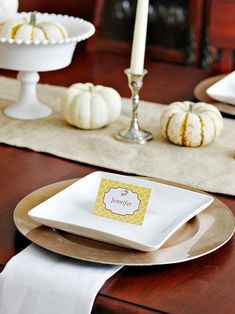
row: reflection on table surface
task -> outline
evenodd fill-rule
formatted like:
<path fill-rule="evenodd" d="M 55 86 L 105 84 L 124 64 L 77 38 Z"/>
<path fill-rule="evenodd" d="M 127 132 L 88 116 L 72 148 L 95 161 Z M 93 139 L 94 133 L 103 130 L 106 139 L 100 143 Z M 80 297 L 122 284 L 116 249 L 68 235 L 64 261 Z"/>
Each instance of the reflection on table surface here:
<path fill-rule="evenodd" d="M 138 268 L 134 267 L 126 267 L 120 273 L 109 280 L 102 288 L 96 300 L 94 307 L 94 313 L 138 313 L 142 314 L 163 312 L 174 313 L 232 313 L 234 309 L 233 297 L 235 288 L 235 284 L 233 278 L 235 274 L 235 259 L 234 240 L 232 239 L 223 247 L 217 251 L 201 258 L 185 263 L 170 265 Z M 86 175 L 100 168 L 59 158 L 49 155 L 0 144 L 0 171 L 1 175 L 0 204 L 0 271 L 4 268 L 8 260 L 28 245 L 29 241 L 16 230 L 12 217 L 15 206 L 23 197 L 41 187 L 56 182 Z M 124 70 L 129 67 L 130 59 L 129 54 L 118 54 L 96 51 L 88 52 L 78 46 L 71 65 L 63 70 L 40 73 L 40 83 L 68 86 L 76 82 L 89 82 L 115 87 L 123 97 L 131 97 Z M 181 64 L 154 61 L 152 57 L 148 57 L 144 66 L 148 70 L 140 96 L 144 100 L 166 104 L 178 100 L 194 100 L 194 88 L 201 81 L 211 76 L 210 72 L 194 66 L 189 67 L 182 65 L 182 54 L 180 54 Z M 171 10 L 172 15 L 167 15 L 175 24 L 184 19 L 185 12 L 178 9 Z M 235 201 L 234 197 L 222 195 L 215 195 L 227 205 L 235 214 Z M 158 13 L 162 18 L 166 19 L 165 11 L 166 1 L 162 1 Z M 16 73 L 12 71 L 0 70 L 0 75 L 15 77 Z M 170 50 L 164 50 L 165 62 Z M 174 52 L 174 58 L 178 58 L 178 54 Z M 201 1 L 190 1 L 195 4 Z M 58 4 L 58 11 L 62 5 Z M 68 1 L 73 6 L 72 1 Z"/>

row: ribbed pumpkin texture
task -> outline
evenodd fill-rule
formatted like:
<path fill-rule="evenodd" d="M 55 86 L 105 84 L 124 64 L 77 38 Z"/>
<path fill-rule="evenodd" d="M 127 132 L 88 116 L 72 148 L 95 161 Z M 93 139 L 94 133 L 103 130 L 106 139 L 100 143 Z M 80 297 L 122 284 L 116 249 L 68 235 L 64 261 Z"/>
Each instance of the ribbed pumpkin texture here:
<path fill-rule="evenodd" d="M 18 8 L 18 0 L 0 0 L 0 24 L 4 23 L 8 20 L 12 18 L 16 15 Z"/>
<path fill-rule="evenodd" d="M 209 144 L 221 133 L 223 126 L 223 119 L 219 111 L 215 106 L 201 102 L 195 103 L 188 101 L 182 102 L 175 102 L 169 105 L 166 110 L 162 114 L 160 120 L 160 124 L 164 137 L 174 144 L 190 147 L 196 147 Z"/>
<path fill-rule="evenodd" d="M 61 107 L 62 113 L 66 121 L 70 124 L 82 129 L 95 129 L 100 128 L 109 124 L 116 120 L 119 116 L 121 111 L 121 98 L 118 92 L 114 89 L 110 87 L 106 87 L 101 85 L 96 85 L 96 86 L 91 83 L 77 83 L 68 88 L 63 97 L 62 96 Z"/>
<path fill-rule="evenodd" d="M 61 40 L 68 37 L 67 32 L 64 26 L 60 23 L 52 21 L 45 21 L 37 22 L 37 17 L 36 13 L 32 13 L 30 20 L 24 19 L 12 19 L 8 21 L 0 27 L 0 36 L 3 37 L 13 39 L 19 39 L 29 41 L 56 41 Z"/>

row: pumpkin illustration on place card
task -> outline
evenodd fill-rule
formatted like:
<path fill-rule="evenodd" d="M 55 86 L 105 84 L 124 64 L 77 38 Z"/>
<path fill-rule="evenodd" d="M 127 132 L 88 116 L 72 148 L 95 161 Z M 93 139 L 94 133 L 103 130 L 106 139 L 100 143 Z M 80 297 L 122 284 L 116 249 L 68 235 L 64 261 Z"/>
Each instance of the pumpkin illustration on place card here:
<path fill-rule="evenodd" d="M 148 205 L 149 199 L 150 199 L 151 189 L 140 186 L 125 183 L 107 179 L 106 178 L 102 178 L 100 183 L 96 200 L 93 211 L 93 214 L 107 218 L 125 222 L 134 224 L 138 225 L 142 225 Z"/>
<path fill-rule="evenodd" d="M 209 144 L 217 138 L 221 132 L 223 128 L 223 119 L 221 114 L 218 109 L 214 106 L 206 103 L 201 102 L 195 103 L 188 101 L 181 102 L 175 102 L 169 105 L 166 110 L 162 114 L 160 120 L 160 124 L 163 135 L 171 142 L 178 145 L 190 147 L 196 147 Z"/>
<path fill-rule="evenodd" d="M 101 128 L 115 121 L 119 116 L 121 112 L 121 97 L 117 91 L 113 88 L 100 85 L 94 85 L 91 83 L 78 83 L 73 85 L 67 89 L 61 101 L 61 108 L 64 119 L 70 124 L 77 127 L 81 129 L 96 129 Z"/>
<path fill-rule="evenodd" d="M 130 189 L 119 187 L 115 188 L 110 188 L 110 190 L 109 191 L 104 193 L 103 203 L 105 204 L 106 209 L 111 211 L 112 213 L 117 214 L 124 216 L 128 215 L 132 215 L 136 212 L 135 211 L 139 210 L 140 200 L 137 193 L 134 192 Z"/>

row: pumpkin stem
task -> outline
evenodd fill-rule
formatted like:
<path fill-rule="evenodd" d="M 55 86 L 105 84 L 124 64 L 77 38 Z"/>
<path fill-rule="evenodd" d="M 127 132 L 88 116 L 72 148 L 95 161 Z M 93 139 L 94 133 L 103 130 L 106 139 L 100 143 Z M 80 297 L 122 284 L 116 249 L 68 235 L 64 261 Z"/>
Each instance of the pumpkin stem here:
<path fill-rule="evenodd" d="M 94 89 L 94 88 L 93 84 L 90 84 L 89 87 L 89 92 L 91 92 L 92 93 Z"/>
<path fill-rule="evenodd" d="M 189 112 L 193 113 L 193 105 L 192 102 L 189 106 Z"/>
<path fill-rule="evenodd" d="M 30 16 L 30 20 L 29 24 L 35 27 L 36 25 L 36 12 L 32 12 Z"/>

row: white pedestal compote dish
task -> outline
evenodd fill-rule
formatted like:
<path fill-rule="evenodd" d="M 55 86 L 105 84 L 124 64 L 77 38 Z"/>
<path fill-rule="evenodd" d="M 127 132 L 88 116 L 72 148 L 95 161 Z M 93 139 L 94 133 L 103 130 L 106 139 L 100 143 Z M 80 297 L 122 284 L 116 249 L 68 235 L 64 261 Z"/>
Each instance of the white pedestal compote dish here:
<path fill-rule="evenodd" d="M 42 118 L 50 115 L 52 111 L 49 107 L 39 101 L 37 97 L 36 86 L 39 80 L 39 76 L 38 72 L 56 70 L 61 69 L 70 65 L 77 42 L 85 40 L 94 34 L 95 28 L 91 23 L 79 18 L 53 14 L 41 13 L 37 13 L 37 21 L 53 21 L 61 24 L 67 29 L 68 37 L 61 40 L 56 40 L 52 41 L 46 40 L 31 40 L 13 39 L 0 37 L 0 68 L 19 71 L 17 77 L 21 84 L 21 90 L 19 98 L 17 102 L 7 107 L 3 112 L 10 117 L 27 120 Z M 30 20 L 30 13 L 17 13 L 17 18 Z"/>

